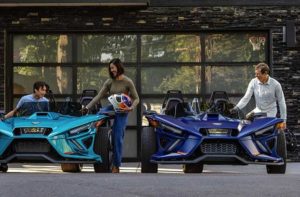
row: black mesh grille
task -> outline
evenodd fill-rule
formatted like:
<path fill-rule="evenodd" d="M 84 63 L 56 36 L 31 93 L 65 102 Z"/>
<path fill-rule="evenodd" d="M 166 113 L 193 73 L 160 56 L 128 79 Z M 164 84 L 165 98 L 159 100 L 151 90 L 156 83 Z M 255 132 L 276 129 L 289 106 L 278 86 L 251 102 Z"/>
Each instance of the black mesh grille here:
<path fill-rule="evenodd" d="M 33 139 L 35 140 L 29 139 L 27 140 L 15 140 L 13 143 L 13 149 L 15 153 L 46 153 L 50 152 L 51 147 L 47 140 L 41 140 Z"/>
<path fill-rule="evenodd" d="M 236 154 L 237 152 L 237 147 L 235 143 L 218 142 L 214 143 L 210 142 L 206 142 L 202 144 L 201 145 L 201 149 L 202 153 L 207 154 Z"/>

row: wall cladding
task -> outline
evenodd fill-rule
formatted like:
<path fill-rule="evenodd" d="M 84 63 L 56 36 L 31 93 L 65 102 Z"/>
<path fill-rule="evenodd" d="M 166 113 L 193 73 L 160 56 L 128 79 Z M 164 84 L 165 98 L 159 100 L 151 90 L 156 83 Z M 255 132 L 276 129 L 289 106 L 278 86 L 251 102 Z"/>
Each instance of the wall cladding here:
<path fill-rule="evenodd" d="M 0 110 L 2 110 L 4 109 L 4 105 L 5 87 L 5 78 L 4 59 L 5 58 L 4 51 L 4 34 L 5 36 L 3 29 L 0 28 Z"/>
<path fill-rule="evenodd" d="M 173 7 L 169 8 L 165 7 L 151 7 L 141 10 L 134 8 L 75 8 L 19 8 L 11 9 L 1 8 L 0 21 L 0 30 L 3 28 L 14 31 L 90 31 L 151 31 L 189 31 L 212 30 L 253 29 L 271 29 L 272 33 L 273 41 L 273 67 L 274 77 L 279 80 L 282 85 L 286 99 L 288 111 L 288 126 L 300 135 L 300 32 L 300 7 L 292 6 L 237 6 L 221 7 Z M 287 48 L 286 43 L 283 42 L 283 27 L 288 19 L 295 22 L 297 40 L 298 42 L 294 48 Z M 4 97 L 4 34 L 2 29 L 0 39 L 0 78 L 1 82 L 0 91 L 0 108 L 3 109 Z"/>

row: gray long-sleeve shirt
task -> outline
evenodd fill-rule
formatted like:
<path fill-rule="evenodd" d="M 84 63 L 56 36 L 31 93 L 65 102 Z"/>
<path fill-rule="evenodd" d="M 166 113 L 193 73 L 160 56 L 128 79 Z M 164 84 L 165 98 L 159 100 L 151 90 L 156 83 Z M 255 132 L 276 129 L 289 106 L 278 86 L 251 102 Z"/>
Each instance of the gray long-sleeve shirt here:
<path fill-rule="evenodd" d="M 267 116 L 272 117 L 276 117 L 277 112 L 277 108 L 276 101 L 277 101 L 279 106 L 281 118 L 285 120 L 287 119 L 287 113 L 285 99 L 282 89 L 282 88 L 279 82 L 273 78 L 269 76 L 269 78 L 267 82 L 263 84 L 256 78 L 252 79 L 249 84 L 246 92 L 244 96 L 239 102 L 237 105 L 238 108 L 241 109 L 245 107 L 251 98 L 254 93 L 256 105 L 256 107 L 253 112 L 262 112 L 267 113 Z"/>
<path fill-rule="evenodd" d="M 100 91 L 97 96 L 95 96 L 92 100 L 86 107 L 89 109 L 96 104 L 99 100 L 111 95 L 114 94 L 124 93 L 131 96 L 132 100 L 132 108 L 136 107 L 139 102 L 139 97 L 137 93 L 136 89 L 131 79 L 124 75 L 123 79 L 119 80 L 111 79 L 111 78 L 106 80 Z"/>

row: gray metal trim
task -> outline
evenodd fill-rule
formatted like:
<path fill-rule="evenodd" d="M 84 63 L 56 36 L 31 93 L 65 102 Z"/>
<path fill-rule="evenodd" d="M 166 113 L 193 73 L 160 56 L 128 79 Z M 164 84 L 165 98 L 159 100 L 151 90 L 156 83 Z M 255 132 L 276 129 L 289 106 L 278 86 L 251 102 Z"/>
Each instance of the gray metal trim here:
<path fill-rule="evenodd" d="M 8 163 L 12 160 L 18 157 L 21 158 L 42 158 L 47 160 L 52 163 L 88 163 L 92 164 L 97 162 L 98 161 L 86 160 L 67 160 L 69 161 L 63 160 L 57 160 L 53 159 L 50 157 L 44 154 L 14 154 L 2 160 L 0 160 L 0 163 Z"/>
<path fill-rule="evenodd" d="M 208 158 L 234 158 L 240 161 L 245 164 L 250 164 L 267 165 L 284 165 L 284 162 L 275 162 L 277 163 L 271 162 L 254 162 L 248 161 L 236 155 L 203 155 L 193 160 L 177 161 L 159 161 L 151 160 L 152 163 L 163 164 L 187 164 L 198 163 Z"/>
<path fill-rule="evenodd" d="M 179 0 L 2 0 L 0 3 L 0 7 L 20 7 L 37 6 L 41 7 L 50 6 L 54 6 L 58 7 L 63 6 L 68 6 L 72 7 L 81 6 L 139 6 L 162 7 L 186 7 L 209 6 L 295 6 L 300 5 L 300 0 L 251 0 L 253 1 L 245 0 L 187 0 L 183 1 Z"/>
<path fill-rule="evenodd" d="M 82 0 L 2 0 L 0 3 L 0 7 L 52 7 L 50 6 L 57 7 L 62 7 L 67 6 L 71 7 L 88 6 L 109 6 L 113 7 L 118 6 L 130 6 L 128 7 L 135 6 L 148 6 L 148 0 L 86 0 L 88 1 Z"/>
<path fill-rule="evenodd" d="M 252 1 L 246 0 L 187 0 L 183 1 L 179 0 L 149 0 L 150 4 L 148 5 L 151 7 L 187 7 L 208 6 L 293 6 L 300 5 L 300 0 L 250 0 Z"/>

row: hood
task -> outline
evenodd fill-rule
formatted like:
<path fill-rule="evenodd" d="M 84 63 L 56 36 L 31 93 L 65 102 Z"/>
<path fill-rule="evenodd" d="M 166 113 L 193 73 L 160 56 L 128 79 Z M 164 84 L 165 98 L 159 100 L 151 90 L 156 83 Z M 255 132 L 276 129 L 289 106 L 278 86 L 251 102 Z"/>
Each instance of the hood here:
<path fill-rule="evenodd" d="M 241 137 L 246 136 L 250 134 L 260 130 L 267 127 L 271 126 L 275 126 L 278 122 L 279 123 L 283 122 L 283 119 L 278 118 L 274 117 L 262 117 L 264 118 L 259 118 L 255 119 L 252 123 L 244 126 L 239 135 Z"/>
<path fill-rule="evenodd" d="M 240 124 L 240 120 L 233 119 L 224 117 L 222 115 L 212 114 L 203 114 L 205 115 L 188 117 L 179 118 L 175 118 L 170 116 L 164 115 L 153 115 L 153 119 L 154 118 L 159 121 L 165 123 L 183 130 L 187 130 L 198 133 L 201 128 L 208 128 L 206 129 L 212 128 L 216 128 L 237 129 L 239 124 Z"/>
<path fill-rule="evenodd" d="M 100 120 L 106 118 L 106 116 L 102 115 L 90 115 L 78 117 L 71 116 L 58 114 L 59 113 L 49 112 L 39 112 L 27 117 L 21 117 L 13 118 L 9 119 L 4 123 L 0 125 L 0 129 L 1 129 L 5 130 L 10 129 L 11 133 L 15 128 L 30 127 L 39 127 L 52 128 L 53 130 L 60 131 L 64 131 L 68 129 L 80 126 L 84 124 Z"/>

